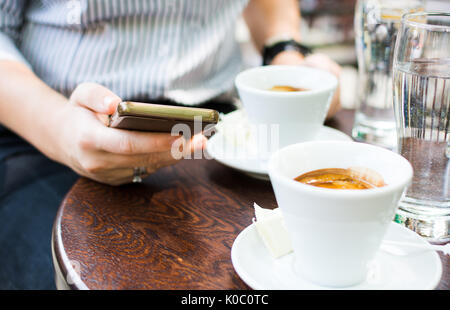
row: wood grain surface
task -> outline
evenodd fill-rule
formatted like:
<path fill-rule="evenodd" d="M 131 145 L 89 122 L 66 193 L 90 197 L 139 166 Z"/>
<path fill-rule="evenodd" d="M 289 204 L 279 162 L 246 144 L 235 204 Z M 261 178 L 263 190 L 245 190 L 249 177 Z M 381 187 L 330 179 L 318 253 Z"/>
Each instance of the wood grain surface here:
<path fill-rule="evenodd" d="M 224 166 L 213 160 L 185 160 L 174 166 L 159 170 L 141 183 L 117 187 L 106 186 L 84 178 L 80 179 L 68 193 L 57 214 L 53 232 L 54 266 L 65 280 L 75 271 L 67 283 L 70 288 L 109 289 L 248 289 L 247 285 L 241 280 L 232 267 L 230 252 L 234 239 L 244 228 L 252 223 L 254 201 L 266 208 L 277 207 L 271 183 L 252 178 Z M 353 111 L 342 110 L 328 125 L 349 133 L 353 122 Z M 437 289 L 449 289 L 449 260 L 442 255 L 444 275 Z"/>

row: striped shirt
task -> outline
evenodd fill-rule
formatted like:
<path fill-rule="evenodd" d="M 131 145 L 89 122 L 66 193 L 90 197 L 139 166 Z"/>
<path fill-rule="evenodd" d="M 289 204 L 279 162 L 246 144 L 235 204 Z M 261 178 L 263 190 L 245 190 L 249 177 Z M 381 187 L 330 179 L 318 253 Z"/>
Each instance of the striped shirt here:
<path fill-rule="evenodd" d="M 57 91 L 67 96 L 82 82 L 94 82 L 104 85 L 123 98 L 170 99 L 183 104 L 198 104 L 232 89 L 234 77 L 241 69 L 241 59 L 238 45 L 234 35 L 236 22 L 249 0 L 0 0 L 0 59 L 15 59 L 27 64 L 44 82 Z"/>

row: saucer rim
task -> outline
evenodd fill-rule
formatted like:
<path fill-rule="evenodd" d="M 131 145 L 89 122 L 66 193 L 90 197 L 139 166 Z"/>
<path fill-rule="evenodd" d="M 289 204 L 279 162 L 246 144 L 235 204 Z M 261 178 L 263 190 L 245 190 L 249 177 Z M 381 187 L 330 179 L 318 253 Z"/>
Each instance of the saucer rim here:
<path fill-rule="evenodd" d="M 252 176 L 253 174 L 264 175 L 268 176 L 268 169 L 259 168 L 252 168 L 248 169 L 243 165 L 237 165 L 233 162 L 217 158 L 217 153 L 213 151 L 210 151 L 214 148 L 210 145 L 215 142 L 211 142 L 211 140 L 215 141 L 220 138 L 220 139 L 224 139 L 223 133 L 218 132 L 209 139 L 207 143 L 206 150 L 211 158 L 224 165 L 228 167 L 242 172 L 248 174 Z M 348 138 L 348 140 L 344 140 L 350 142 L 354 141 L 350 136 L 343 132 L 334 128 L 328 126 L 322 125 L 321 130 L 325 130 L 331 133 L 338 135 L 338 134 L 342 137 Z M 336 140 L 332 139 L 328 140 L 320 140 L 316 139 L 310 141 L 345 141 L 343 140 Z M 251 161 L 253 160 L 248 160 Z"/>
<path fill-rule="evenodd" d="M 232 245 L 230 255 L 232 264 L 235 271 L 242 281 L 248 285 L 251 289 L 258 290 L 267 290 L 268 288 L 263 287 L 246 272 L 242 265 L 237 263 L 236 252 L 237 245 L 250 233 L 254 230 L 257 234 L 256 226 L 253 222 L 242 230 L 235 239 Z M 442 263 L 438 253 L 434 250 L 430 250 L 430 255 L 432 255 L 437 268 L 434 279 L 429 282 L 428 286 L 421 288 L 414 288 L 411 290 L 434 290 L 439 284 L 442 277 L 443 270 Z M 298 290 L 370 290 L 370 288 L 359 288 L 356 286 L 338 288 L 323 286 L 310 282 L 305 279 L 301 279 L 306 282 L 309 282 L 311 286 L 314 286 L 318 288 L 304 288 Z M 423 244 L 429 244 L 426 240 L 409 229 L 399 224 L 392 221 L 389 225 L 395 225 L 401 230 L 415 238 L 414 242 L 419 242 Z M 285 289 L 282 288 L 273 290 L 292 290 L 290 289 Z M 292 252 L 286 255 L 293 255 Z"/>

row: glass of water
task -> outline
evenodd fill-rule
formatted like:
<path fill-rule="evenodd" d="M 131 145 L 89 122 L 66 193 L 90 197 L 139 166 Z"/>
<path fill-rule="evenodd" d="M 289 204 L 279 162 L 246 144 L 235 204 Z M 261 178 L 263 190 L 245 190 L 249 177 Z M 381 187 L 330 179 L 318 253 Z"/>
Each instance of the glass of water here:
<path fill-rule="evenodd" d="M 450 112 L 450 13 L 430 13 L 423 12 L 404 15 L 396 43 L 393 68 L 394 106 L 397 128 L 399 153 L 411 162 L 414 170 L 413 181 L 401 202 L 396 221 L 403 223 L 420 234 L 436 241 L 450 241 L 449 227 L 450 219 L 450 177 L 449 148 L 450 134 L 449 130 Z"/>
<path fill-rule="evenodd" d="M 424 11 L 424 4 L 422 0 L 359 0 L 356 5 L 355 16 L 355 42 L 358 62 L 359 80 L 357 99 L 358 104 L 352 134 L 355 140 L 371 143 L 391 149 L 396 149 L 396 134 L 392 95 L 392 66 L 394 46 L 397 34 L 401 24 L 401 16 L 406 13 Z"/>

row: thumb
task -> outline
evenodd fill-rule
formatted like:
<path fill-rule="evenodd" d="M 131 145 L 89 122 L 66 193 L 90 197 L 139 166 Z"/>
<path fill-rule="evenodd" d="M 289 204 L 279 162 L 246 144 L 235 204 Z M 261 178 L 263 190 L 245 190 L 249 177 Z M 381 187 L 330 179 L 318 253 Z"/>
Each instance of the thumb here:
<path fill-rule="evenodd" d="M 101 85 L 94 83 L 83 83 L 78 85 L 71 95 L 70 100 L 72 103 L 89 109 L 95 112 L 108 115 L 113 114 L 116 109 L 118 104 L 122 101 L 120 97 L 115 94 L 107 88 Z"/>

